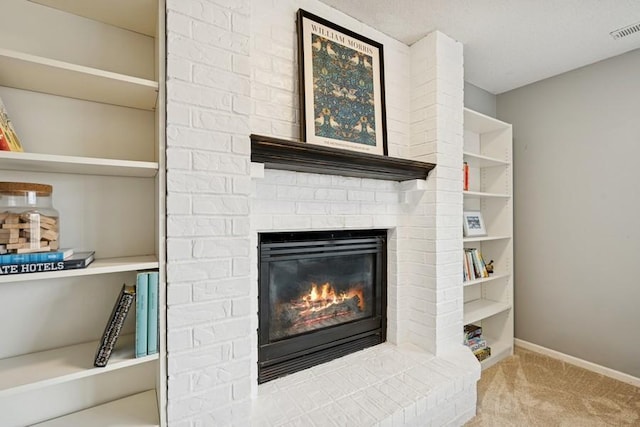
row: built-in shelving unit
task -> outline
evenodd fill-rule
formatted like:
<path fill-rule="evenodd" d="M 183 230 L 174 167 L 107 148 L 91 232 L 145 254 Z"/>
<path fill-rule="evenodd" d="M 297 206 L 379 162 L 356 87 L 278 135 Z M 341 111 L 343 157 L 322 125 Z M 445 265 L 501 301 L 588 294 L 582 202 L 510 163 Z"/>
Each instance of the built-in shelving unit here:
<path fill-rule="evenodd" d="M 483 335 L 491 349 L 491 356 L 481 362 L 483 369 L 512 354 L 513 354 L 513 214 L 512 155 L 512 125 L 465 108 L 464 115 L 464 146 L 463 157 L 469 168 L 469 191 L 463 191 L 464 211 L 481 211 L 487 232 L 485 236 L 463 237 L 464 248 L 477 248 L 486 262 L 493 260 L 494 272 L 489 276 L 463 282 L 464 288 L 464 323 L 482 326 Z"/>
<path fill-rule="evenodd" d="M 26 152 L 0 152 L 1 181 L 34 182 L 53 185 L 53 204 L 60 214 L 60 245 L 77 251 L 95 251 L 95 261 L 86 269 L 0 275 L 0 425 L 7 427 L 30 425 L 63 426 L 109 425 L 128 426 L 166 425 L 166 388 L 165 195 L 165 187 L 164 0 L 3 0 L 0 4 L 0 15 L 11 18 L 0 29 L 0 95 Z M 106 368 L 92 366 L 100 338 L 123 283 L 134 285 L 137 271 L 154 269 L 160 270 L 160 353 L 136 359 L 134 352 L 134 315 L 130 313 Z"/>

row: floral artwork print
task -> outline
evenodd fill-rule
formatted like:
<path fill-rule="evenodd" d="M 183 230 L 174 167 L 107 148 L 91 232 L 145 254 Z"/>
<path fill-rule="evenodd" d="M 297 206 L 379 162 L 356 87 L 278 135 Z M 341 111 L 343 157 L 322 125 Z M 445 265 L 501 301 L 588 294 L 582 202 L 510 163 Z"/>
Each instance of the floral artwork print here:
<path fill-rule="evenodd" d="M 376 132 L 374 94 L 374 77 L 371 56 L 345 46 L 316 34 L 312 34 L 313 99 L 314 110 L 315 136 L 324 137 L 372 146 L 376 146 Z"/>

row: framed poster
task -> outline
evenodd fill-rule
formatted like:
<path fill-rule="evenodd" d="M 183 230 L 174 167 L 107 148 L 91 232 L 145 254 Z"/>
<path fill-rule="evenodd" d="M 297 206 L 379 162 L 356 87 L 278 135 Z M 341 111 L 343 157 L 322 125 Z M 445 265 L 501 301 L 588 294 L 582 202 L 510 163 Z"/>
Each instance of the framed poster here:
<path fill-rule="evenodd" d="M 297 19 L 298 29 L 302 140 L 309 143 L 373 154 L 387 155 L 387 139 L 384 89 L 383 48 L 381 44 L 301 9 L 299 9 Z"/>
<path fill-rule="evenodd" d="M 483 218 L 481 212 L 477 211 L 463 211 L 463 236 L 468 237 L 484 236 L 487 234 Z"/>

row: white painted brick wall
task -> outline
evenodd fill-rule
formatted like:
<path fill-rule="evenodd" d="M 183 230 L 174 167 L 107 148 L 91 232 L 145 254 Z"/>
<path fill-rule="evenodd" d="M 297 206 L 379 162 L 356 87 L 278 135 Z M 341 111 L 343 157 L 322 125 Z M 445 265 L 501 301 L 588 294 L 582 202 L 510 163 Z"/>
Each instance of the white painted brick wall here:
<path fill-rule="evenodd" d="M 234 419 L 234 411 L 250 398 L 250 355 L 247 340 L 251 325 L 248 257 L 249 253 L 249 146 L 248 142 L 251 87 L 249 65 L 250 1 L 168 0 L 167 5 L 167 98 L 167 149 L 168 159 L 167 186 L 168 214 L 167 218 L 168 296 L 167 324 L 168 370 L 168 421 L 170 425 L 224 425 Z"/>
<path fill-rule="evenodd" d="M 167 142 L 168 362 L 169 388 L 168 419 L 171 426 L 207 426 L 248 425 L 252 399 L 257 393 L 257 231 L 279 230 L 389 228 L 388 257 L 388 338 L 391 343 L 412 343 L 438 354 L 460 342 L 462 322 L 462 289 L 459 274 L 462 202 L 458 168 L 462 161 L 462 53 L 460 45 L 438 32 L 410 48 L 315 0 L 167 0 Z M 439 162 L 424 191 L 394 182 L 269 170 L 259 179 L 250 179 L 250 132 L 296 140 L 300 132 L 295 14 L 300 7 L 384 44 L 389 156 Z M 457 374 L 451 374 L 452 385 L 435 394 L 423 389 L 424 397 L 407 392 L 398 396 L 399 402 L 391 403 L 383 389 L 375 388 L 344 406 L 332 404 L 330 412 L 337 422 L 367 418 L 362 409 L 367 402 L 377 402 L 377 408 L 365 407 L 381 425 L 411 425 L 426 409 L 435 421 L 466 420 L 475 410 L 475 372 L 458 386 Z M 316 382 L 306 396 L 332 391 L 335 399 L 346 393 L 336 389 L 329 376 Z M 279 408 L 274 414 L 287 415 L 287 409 Z M 271 383 L 260 387 L 261 396 Z M 314 372 L 328 371 L 321 365 Z M 399 384 L 384 385 L 399 390 Z"/>
<path fill-rule="evenodd" d="M 411 246 L 414 251 L 421 247 L 427 253 L 435 256 L 412 263 L 407 262 L 407 268 L 413 272 L 411 285 L 426 291 L 423 297 L 417 297 L 411 301 L 410 331 L 412 336 L 426 344 L 425 348 L 438 354 L 461 343 L 463 299 L 459 268 L 462 250 L 461 220 L 463 207 L 459 172 L 462 161 L 463 60 L 461 44 L 438 32 L 434 32 L 411 46 L 411 78 L 413 91 L 410 97 L 411 111 L 411 141 L 409 150 L 414 159 L 434 162 L 438 165 L 428 180 L 425 199 L 434 203 L 421 201 L 423 209 L 407 215 L 405 225 L 410 228 L 425 227 L 426 233 L 413 241 Z"/>

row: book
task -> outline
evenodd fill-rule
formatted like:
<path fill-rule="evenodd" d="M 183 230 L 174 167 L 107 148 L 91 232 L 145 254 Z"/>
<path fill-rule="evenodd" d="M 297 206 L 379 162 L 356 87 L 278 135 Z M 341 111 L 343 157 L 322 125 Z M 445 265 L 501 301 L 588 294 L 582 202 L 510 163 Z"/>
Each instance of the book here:
<path fill-rule="evenodd" d="M 472 280 L 482 278 L 486 278 L 490 276 L 487 270 L 486 265 L 479 250 L 475 248 L 464 248 L 465 260 L 465 264 L 463 264 L 464 272 L 464 280 Z"/>
<path fill-rule="evenodd" d="M 85 268 L 93 262 L 95 253 L 93 250 L 89 252 L 78 252 L 61 261 L 42 262 L 17 264 L 4 264 L 0 265 L 0 276 L 15 274 L 21 274 L 58 271 Z"/>
<path fill-rule="evenodd" d="M 482 349 L 488 347 L 487 343 L 485 339 L 481 337 L 476 337 L 469 340 L 465 343 L 466 346 L 470 348 L 472 352 L 475 352 Z"/>
<path fill-rule="evenodd" d="M 481 254 L 480 250 L 476 250 L 476 253 L 480 263 L 483 275 L 484 278 L 489 277 L 489 275 L 488 271 L 486 267 L 486 264 L 482 256 L 482 252 Z"/>
<path fill-rule="evenodd" d="M 82 252 L 75 253 L 66 258 L 62 261 L 65 267 L 64 269 L 70 269 L 85 268 L 93 262 L 95 258 L 95 251 L 88 251 Z"/>
<path fill-rule="evenodd" d="M 477 278 L 473 261 L 471 253 L 467 250 L 465 250 L 465 256 L 468 264 L 469 280 L 473 280 Z"/>
<path fill-rule="evenodd" d="M 0 150 L 5 151 L 23 152 L 24 151 L 12 124 L 1 97 L 0 100 Z"/>
<path fill-rule="evenodd" d="M 469 166 L 467 162 L 463 162 L 463 191 L 468 191 L 469 189 Z"/>
<path fill-rule="evenodd" d="M 102 367 L 106 366 L 119 335 L 130 308 L 133 304 L 135 293 L 135 287 L 124 284 L 123 285 L 104 330 L 97 349 L 94 361 L 94 366 L 98 367 Z"/>
<path fill-rule="evenodd" d="M 48 262 L 61 261 L 73 255 L 74 251 L 73 249 L 59 249 L 58 251 L 17 254 L 10 254 L 0 255 L 0 265 L 5 264 L 20 264 L 44 262 Z"/>
<path fill-rule="evenodd" d="M 148 307 L 148 292 L 149 274 L 146 272 L 140 272 L 137 274 L 136 285 L 136 307 L 135 350 L 135 358 L 147 356 L 147 329 Z"/>
<path fill-rule="evenodd" d="M 491 349 L 490 347 L 486 347 L 481 349 L 474 352 L 473 351 L 474 356 L 479 360 L 477 361 L 482 361 L 486 359 L 490 356 L 491 356 Z"/>
<path fill-rule="evenodd" d="M 159 308 L 158 304 L 159 292 L 159 271 L 153 271 L 149 273 L 148 296 L 148 307 L 147 330 L 147 354 L 151 355 L 158 352 L 158 320 Z"/>
<path fill-rule="evenodd" d="M 476 337 L 478 337 L 482 335 L 482 327 L 473 324 L 469 324 L 464 326 L 464 332 L 465 342 Z"/>

